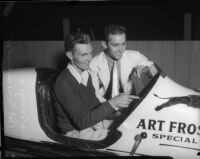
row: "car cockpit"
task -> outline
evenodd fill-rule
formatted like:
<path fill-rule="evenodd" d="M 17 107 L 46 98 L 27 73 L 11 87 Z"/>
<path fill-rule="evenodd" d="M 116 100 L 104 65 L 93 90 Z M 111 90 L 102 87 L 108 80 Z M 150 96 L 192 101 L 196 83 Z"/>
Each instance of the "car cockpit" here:
<path fill-rule="evenodd" d="M 88 147 L 96 149 L 104 148 L 107 147 L 115 142 L 120 138 L 122 134 L 117 128 L 126 118 L 137 106 L 143 99 L 145 96 L 151 89 L 155 83 L 159 76 L 159 72 L 150 80 L 148 82 L 144 88 L 137 94 L 140 98 L 139 100 L 135 101 L 132 102 L 128 109 L 125 109 L 121 111 L 121 115 L 114 121 L 110 128 L 110 130 L 106 138 L 100 141 L 83 140 L 81 139 L 67 137 L 62 135 L 56 123 L 56 115 L 55 104 L 60 104 L 56 98 L 54 94 L 53 87 L 52 87 L 56 77 L 59 72 L 56 70 L 48 68 L 36 68 L 37 75 L 36 84 L 36 90 L 37 104 L 38 110 L 39 122 L 46 135 L 52 139 L 59 142 L 64 143 L 68 145 Z M 158 66 L 157 65 L 157 70 L 159 70 Z"/>
<path fill-rule="evenodd" d="M 62 143 L 66 144 L 70 146 L 81 147 L 87 147 L 95 149 L 99 149 L 107 147 L 117 141 L 121 136 L 121 132 L 116 129 L 114 130 L 115 129 L 110 130 L 106 138 L 102 140 L 98 141 L 85 140 L 74 138 L 67 137 L 60 134 L 60 131 L 56 124 L 56 121 L 55 104 L 59 104 L 54 95 L 52 85 L 58 73 L 58 71 L 52 69 L 46 68 L 37 68 L 36 70 L 37 74 L 36 87 L 37 107 L 38 107 L 39 122 L 46 135 L 52 139 L 61 143 Z"/>

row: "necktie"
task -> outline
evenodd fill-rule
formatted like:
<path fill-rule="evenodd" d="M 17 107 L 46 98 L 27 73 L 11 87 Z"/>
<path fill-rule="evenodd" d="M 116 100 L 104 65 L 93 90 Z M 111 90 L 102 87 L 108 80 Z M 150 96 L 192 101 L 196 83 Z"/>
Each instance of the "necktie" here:
<path fill-rule="evenodd" d="M 105 93 L 104 98 L 108 100 L 112 98 L 114 96 L 118 94 L 118 88 L 117 90 L 118 86 L 118 81 L 117 83 L 118 77 L 117 66 L 116 62 L 115 62 L 112 67 L 111 71 L 110 72 L 110 81 L 107 89 Z"/>
<path fill-rule="evenodd" d="M 112 93 L 111 97 L 113 97 L 119 94 L 119 77 L 117 67 L 117 63 L 115 60 L 113 68 L 112 72 L 113 70 L 112 77 L 113 75 L 112 80 L 113 80 L 112 83 Z"/>

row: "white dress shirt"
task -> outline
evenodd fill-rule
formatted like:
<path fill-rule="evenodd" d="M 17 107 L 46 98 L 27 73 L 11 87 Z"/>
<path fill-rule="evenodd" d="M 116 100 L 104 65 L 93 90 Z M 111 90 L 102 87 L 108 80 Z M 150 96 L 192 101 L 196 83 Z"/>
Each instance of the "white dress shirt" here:
<path fill-rule="evenodd" d="M 73 66 L 69 63 L 67 67 L 71 73 L 75 78 L 78 82 L 80 85 L 81 83 L 86 86 L 87 86 L 88 78 L 89 78 L 89 74 L 87 70 L 82 72 L 81 74 L 79 73 L 78 72 Z"/>

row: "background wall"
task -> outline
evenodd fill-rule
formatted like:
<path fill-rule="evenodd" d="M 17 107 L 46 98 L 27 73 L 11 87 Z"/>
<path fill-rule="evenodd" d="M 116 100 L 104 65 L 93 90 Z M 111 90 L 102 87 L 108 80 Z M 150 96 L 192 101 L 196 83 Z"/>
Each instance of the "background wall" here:
<path fill-rule="evenodd" d="M 37 41 L 41 40 L 48 41 L 52 40 L 53 41 L 63 40 L 66 34 L 79 30 L 87 32 L 92 36 L 93 40 L 104 40 L 104 33 L 103 29 L 106 24 L 112 22 L 119 23 L 126 27 L 128 35 L 126 39 L 135 41 L 142 40 L 200 40 L 200 0 L 133 0 L 131 1 L 116 1 L 92 2 L 73 2 L 67 1 L 58 3 L 54 2 L 20 2 L 14 1 L 1 3 L 0 7 L 3 12 L 2 17 L 3 21 L 2 25 L 3 31 L 3 39 L 7 41 L 16 41 L 20 40 Z"/>
<path fill-rule="evenodd" d="M 196 88 L 200 88 L 200 41 L 127 41 L 127 49 L 132 49 L 137 50 L 144 54 L 151 60 L 158 64 L 167 75 L 174 80 L 179 83 L 185 86 L 193 89 Z M 4 44 L 3 69 L 25 67 L 46 67 L 61 70 L 66 66 L 67 61 L 63 44 L 63 41 L 5 41 Z M 94 55 L 99 52 L 103 49 L 100 41 L 95 41 L 92 43 L 93 47 L 93 53 Z"/>

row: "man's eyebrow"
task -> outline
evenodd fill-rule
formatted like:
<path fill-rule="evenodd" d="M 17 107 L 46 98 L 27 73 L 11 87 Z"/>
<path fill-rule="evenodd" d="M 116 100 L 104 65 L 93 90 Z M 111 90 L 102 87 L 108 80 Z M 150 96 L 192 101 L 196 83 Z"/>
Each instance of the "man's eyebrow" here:
<path fill-rule="evenodd" d="M 111 43 L 114 45 L 120 44 L 118 43 Z"/>

